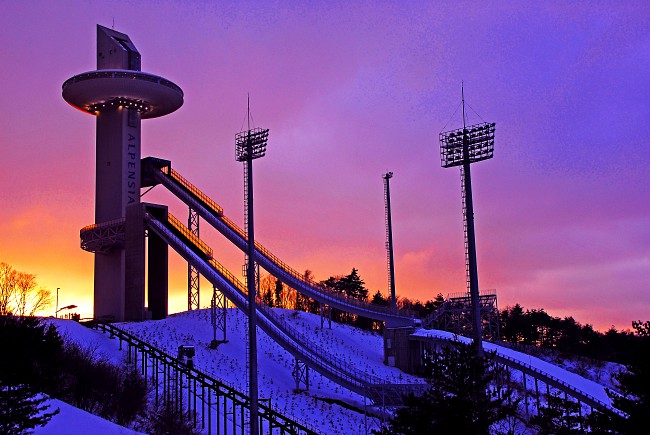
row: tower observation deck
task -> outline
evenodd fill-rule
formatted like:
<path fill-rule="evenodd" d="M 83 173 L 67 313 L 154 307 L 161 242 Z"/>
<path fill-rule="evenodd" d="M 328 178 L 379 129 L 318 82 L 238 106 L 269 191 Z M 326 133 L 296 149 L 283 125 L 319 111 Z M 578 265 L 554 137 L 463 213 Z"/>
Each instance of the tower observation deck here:
<path fill-rule="evenodd" d="M 96 117 L 96 191 L 95 224 L 81 230 L 97 232 L 95 239 L 98 250 L 88 245 L 87 250 L 95 252 L 94 317 L 116 320 L 141 320 L 146 316 L 144 312 L 144 241 L 135 240 L 144 237 L 141 219 L 129 219 L 127 209 L 132 205 L 140 205 L 141 171 L 141 120 L 163 116 L 175 111 L 183 105 L 183 92 L 179 86 L 161 77 L 141 71 L 141 57 L 129 36 L 111 29 L 97 25 L 97 70 L 78 74 L 65 81 L 62 87 L 62 96 L 72 106 Z M 115 221 L 125 222 L 127 239 L 110 238 L 110 234 L 101 231 Z M 154 258 L 159 258 L 166 276 L 166 246 L 164 253 L 154 252 Z M 150 238 L 150 268 L 152 242 Z M 164 303 L 166 309 L 166 295 Z"/>

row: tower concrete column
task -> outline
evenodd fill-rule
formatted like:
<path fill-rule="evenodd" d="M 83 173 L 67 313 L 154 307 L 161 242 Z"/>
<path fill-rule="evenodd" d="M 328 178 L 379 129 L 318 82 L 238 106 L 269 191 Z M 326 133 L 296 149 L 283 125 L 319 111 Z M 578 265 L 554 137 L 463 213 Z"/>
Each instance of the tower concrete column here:
<path fill-rule="evenodd" d="M 154 232 L 150 232 L 148 236 L 148 305 L 149 311 L 153 320 L 163 319 L 167 316 L 168 310 L 168 247 L 165 241 Z M 167 206 L 147 204 L 147 211 L 152 214 L 158 219 L 166 222 L 168 210 Z"/>
<path fill-rule="evenodd" d="M 141 320 L 144 316 L 144 266 L 145 262 L 143 209 L 140 205 L 141 169 L 141 120 L 166 115 L 178 109 L 183 103 L 183 92 L 177 85 L 161 77 L 141 72 L 141 57 L 128 35 L 97 25 L 97 70 L 75 75 L 63 84 L 63 98 L 75 107 L 96 116 L 96 190 L 95 225 L 82 229 L 82 242 L 85 231 L 97 233 L 92 243 L 82 244 L 83 248 L 95 253 L 94 277 L 94 318 L 110 320 Z M 153 297 L 162 297 L 160 287 Z M 155 281 L 160 284 L 168 282 L 166 278 Z M 120 236 L 115 234 L 117 228 L 124 233 Z M 166 285 L 164 306 L 166 315 Z"/>

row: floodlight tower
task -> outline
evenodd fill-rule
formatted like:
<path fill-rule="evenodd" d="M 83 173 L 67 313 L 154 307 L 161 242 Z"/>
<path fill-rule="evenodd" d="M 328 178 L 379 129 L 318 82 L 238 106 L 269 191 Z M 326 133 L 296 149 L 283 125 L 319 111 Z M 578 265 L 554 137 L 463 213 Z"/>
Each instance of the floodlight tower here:
<path fill-rule="evenodd" d="M 468 281 L 468 289 L 472 307 L 473 317 L 473 327 L 474 341 L 479 355 L 483 355 L 482 344 L 482 324 L 480 312 L 479 290 L 476 251 L 470 164 L 493 157 L 494 143 L 495 123 L 483 123 L 466 126 L 465 117 L 464 89 L 462 93 L 463 117 L 463 128 L 451 131 L 440 133 L 441 166 L 445 168 L 456 166 L 461 166 L 461 172 L 464 222 L 465 226 L 466 266 Z"/>
<path fill-rule="evenodd" d="M 244 173 L 245 212 L 248 243 L 247 248 L 246 277 L 248 296 L 248 346 L 249 378 L 250 416 L 250 434 L 259 435 L 258 414 L 258 385 L 257 362 L 256 319 L 256 295 L 257 291 L 255 271 L 255 253 L 253 207 L 253 170 L 252 161 L 265 155 L 269 129 L 250 128 L 250 105 L 248 100 L 247 109 L 248 125 L 246 130 L 236 134 L 236 160 L 244 163 Z"/>
<path fill-rule="evenodd" d="M 164 78 L 141 71 L 141 57 L 128 35 L 97 25 L 97 70 L 76 75 L 65 81 L 62 87 L 63 98 L 72 106 L 96 117 L 96 189 L 95 224 L 82 230 L 82 235 L 94 232 L 91 242 L 81 245 L 85 249 L 95 253 L 94 276 L 94 317 L 118 320 L 141 320 L 144 316 L 144 233 L 142 217 L 138 218 L 137 206 L 140 202 L 141 174 L 140 166 L 141 148 L 141 120 L 163 116 L 176 111 L 183 103 L 183 93 L 180 87 Z M 150 306 L 156 305 L 156 315 L 167 314 L 166 287 L 163 296 L 158 289 L 153 298 L 150 279 Z M 166 247 L 152 251 L 152 238 L 150 234 L 150 271 L 152 258 L 158 258 L 160 270 L 166 270 Z M 119 231 L 126 233 L 126 240 L 115 236 Z"/>
<path fill-rule="evenodd" d="M 392 309 L 396 309 L 395 278 L 394 258 L 393 251 L 392 224 L 391 210 L 390 193 L 390 180 L 393 176 L 393 172 L 388 172 L 382 176 L 384 183 L 385 211 L 386 231 L 387 239 L 386 244 L 388 263 L 388 275 L 390 295 L 390 306 Z"/>

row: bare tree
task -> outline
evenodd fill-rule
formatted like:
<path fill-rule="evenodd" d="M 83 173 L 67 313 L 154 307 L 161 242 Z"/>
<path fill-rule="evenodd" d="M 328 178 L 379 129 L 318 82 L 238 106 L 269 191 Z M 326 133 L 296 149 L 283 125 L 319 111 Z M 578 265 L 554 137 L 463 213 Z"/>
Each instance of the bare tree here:
<path fill-rule="evenodd" d="M 0 315 L 5 315 L 11 313 L 21 316 L 32 316 L 45 309 L 52 304 L 52 296 L 50 291 L 37 285 L 36 275 L 14 270 L 11 266 L 6 263 L 0 263 Z"/>
<path fill-rule="evenodd" d="M 40 287 L 36 292 L 31 294 L 30 300 L 28 304 L 29 309 L 28 316 L 34 316 L 39 312 L 45 310 L 52 305 L 53 296 L 50 290 Z"/>
<path fill-rule="evenodd" d="M 9 264 L 2 262 L 0 265 L 0 315 L 6 315 L 10 313 L 10 304 L 16 292 L 16 277 L 17 273 Z"/>
<path fill-rule="evenodd" d="M 26 315 L 28 302 L 32 293 L 37 291 L 36 275 L 23 272 L 17 272 L 16 281 L 16 291 L 15 298 L 16 314 L 22 316 Z"/>
<path fill-rule="evenodd" d="M 276 280 L 274 276 L 268 274 L 261 277 L 259 284 L 259 296 L 263 301 L 267 305 L 271 307 L 275 306 L 273 291 L 275 287 Z"/>

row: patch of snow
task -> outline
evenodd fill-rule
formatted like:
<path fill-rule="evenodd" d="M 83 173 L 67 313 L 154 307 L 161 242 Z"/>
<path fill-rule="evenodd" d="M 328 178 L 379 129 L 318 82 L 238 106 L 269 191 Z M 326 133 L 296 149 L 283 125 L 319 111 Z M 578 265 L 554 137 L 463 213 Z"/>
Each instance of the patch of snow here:
<path fill-rule="evenodd" d="M 47 318 L 46 322 L 54 325 L 57 329 L 59 333 L 65 341 L 71 341 L 85 348 L 95 350 L 98 356 L 103 357 L 112 363 L 118 365 L 124 361 L 124 354 L 119 348 L 119 343 L 115 340 L 110 338 L 106 335 L 95 330 L 90 329 L 75 321 L 63 319 Z"/>
<path fill-rule="evenodd" d="M 51 406 L 46 412 L 50 412 L 58 408 L 60 412 L 51 419 L 45 426 L 35 428 L 33 433 L 36 435 L 84 435 L 91 434 L 114 435 L 145 435 L 132 429 L 125 428 L 114 423 L 75 407 L 67 403 L 57 399 L 52 399 L 47 403 Z"/>

